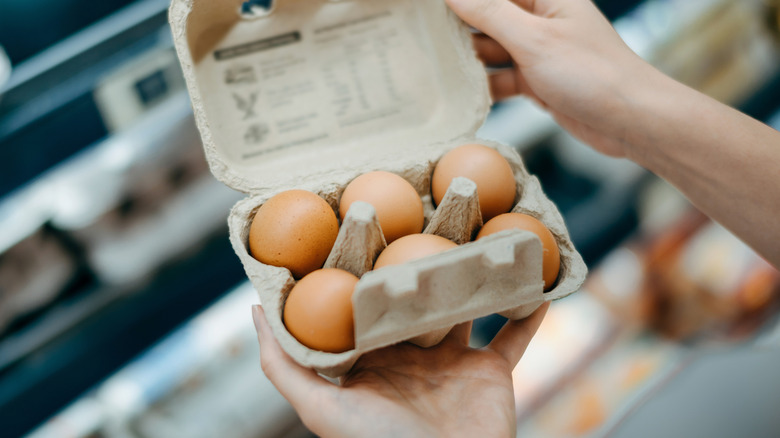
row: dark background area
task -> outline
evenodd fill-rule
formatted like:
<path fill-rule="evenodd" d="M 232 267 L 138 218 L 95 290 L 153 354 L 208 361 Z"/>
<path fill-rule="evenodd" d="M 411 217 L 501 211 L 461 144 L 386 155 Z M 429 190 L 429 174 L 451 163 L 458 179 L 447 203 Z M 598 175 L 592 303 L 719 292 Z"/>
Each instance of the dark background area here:
<path fill-rule="evenodd" d="M 4 47 L 14 66 L 56 43 L 117 10 L 134 2 L 134 0 L 106 0 L 102 1 L 76 0 L 59 1 L 45 0 L 6 0 L 0 3 L 0 42 Z"/>

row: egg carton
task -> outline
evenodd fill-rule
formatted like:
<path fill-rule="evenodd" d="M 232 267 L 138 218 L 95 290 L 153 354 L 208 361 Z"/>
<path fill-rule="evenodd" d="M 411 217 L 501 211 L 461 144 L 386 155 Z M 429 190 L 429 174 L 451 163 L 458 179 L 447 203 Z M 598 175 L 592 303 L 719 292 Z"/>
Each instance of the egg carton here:
<path fill-rule="evenodd" d="M 529 175 L 515 149 L 474 136 L 489 111 L 490 102 L 486 75 L 472 48 L 469 29 L 439 0 L 349 0 L 277 0 L 270 14 L 246 17 L 239 12 L 242 1 L 173 0 L 169 15 L 175 43 L 212 173 L 225 184 L 249 195 L 235 205 L 229 216 L 230 240 L 262 302 L 268 320 L 283 349 L 299 363 L 332 377 L 344 374 L 366 352 L 409 339 L 425 347 L 437 343 L 456 324 L 498 312 L 514 320 L 528 316 L 543 303 L 574 293 L 583 283 L 587 270 L 569 237 L 560 213 L 544 194 L 537 179 Z M 275 194 L 292 189 L 309 190 L 324 198 L 337 213 L 339 200 L 347 184 L 359 175 L 376 170 L 390 171 L 406 179 L 424 200 L 425 232 L 448 238 L 463 245 L 443 253 L 401 265 L 369 271 L 385 244 L 372 207 L 357 202 L 343 219 L 337 240 L 325 266 L 342 268 L 362 277 L 354 291 L 355 350 L 335 354 L 308 349 L 286 331 L 282 318 L 284 302 L 295 281 L 288 269 L 261 264 L 248 253 L 248 233 L 256 210 Z M 511 164 L 517 184 L 515 212 L 532 215 L 549 227 L 560 249 L 561 265 L 558 279 L 551 291 L 543 292 L 541 243 L 533 233 L 509 230 L 469 243 L 482 223 L 474 183 L 456 178 L 437 209 L 430 196 L 431 175 L 438 159 L 450 149 L 471 142 L 495 148 Z"/>

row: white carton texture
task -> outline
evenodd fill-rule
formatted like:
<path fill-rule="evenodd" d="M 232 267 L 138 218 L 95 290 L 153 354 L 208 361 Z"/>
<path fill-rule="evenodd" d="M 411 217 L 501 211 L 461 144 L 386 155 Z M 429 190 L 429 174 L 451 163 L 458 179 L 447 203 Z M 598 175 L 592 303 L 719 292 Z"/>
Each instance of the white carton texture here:
<path fill-rule="evenodd" d="M 543 193 L 537 179 L 527 173 L 518 154 L 512 148 L 473 137 L 490 108 L 485 70 L 474 55 L 468 29 L 447 9 L 443 0 L 278 0 L 269 16 L 245 20 L 239 12 L 242 1 L 173 0 L 169 14 L 173 35 L 212 172 L 222 182 L 249 195 L 234 207 L 229 218 L 231 241 L 261 299 L 271 327 L 284 349 L 298 362 L 333 377 L 345 373 L 364 352 L 409 339 L 425 346 L 437 343 L 452 325 L 497 312 L 514 319 L 524 318 L 543 303 L 577 291 L 586 276 L 585 264 L 574 248 L 559 212 Z M 284 190 L 305 189 L 321 195 L 337 212 L 339 198 L 349 180 L 374 169 L 394 172 L 411 183 L 424 201 L 427 231 L 463 244 L 470 240 L 482 224 L 474 184 L 465 179 L 456 180 L 435 213 L 430 194 L 430 179 L 435 164 L 445 151 L 466 143 L 481 143 L 497 149 L 510 163 L 517 181 L 516 211 L 539 218 L 553 232 L 561 253 L 561 272 L 553 290 L 543 293 L 541 244 L 534 234 L 518 231 L 500 233 L 429 258 L 366 273 L 385 244 L 371 206 L 357 204 L 344 219 L 335 248 L 326 263 L 363 276 L 353 296 L 356 348 L 340 355 L 314 351 L 303 346 L 286 331 L 281 316 L 286 297 L 295 282 L 288 269 L 264 265 L 250 256 L 246 246 L 253 213 L 272 196 Z"/>

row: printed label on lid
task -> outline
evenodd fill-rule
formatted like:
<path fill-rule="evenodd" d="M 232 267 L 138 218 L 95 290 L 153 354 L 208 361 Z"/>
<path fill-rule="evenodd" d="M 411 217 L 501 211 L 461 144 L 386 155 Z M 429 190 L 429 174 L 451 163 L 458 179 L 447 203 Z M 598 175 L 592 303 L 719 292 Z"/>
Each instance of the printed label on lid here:
<path fill-rule="evenodd" d="M 381 2 L 370 2 L 359 8 L 336 4 L 320 9 L 307 27 L 240 41 L 228 34 L 210 56 L 204 58 L 196 68 L 206 83 L 222 88 L 203 94 L 207 110 L 212 109 L 208 117 L 221 128 L 214 133 L 216 141 L 223 146 L 231 161 L 245 163 L 268 154 L 315 143 L 323 147 L 352 139 L 424 125 L 435 115 L 439 92 L 437 67 L 429 58 L 411 26 L 418 25 L 396 5 L 391 9 Z"/>

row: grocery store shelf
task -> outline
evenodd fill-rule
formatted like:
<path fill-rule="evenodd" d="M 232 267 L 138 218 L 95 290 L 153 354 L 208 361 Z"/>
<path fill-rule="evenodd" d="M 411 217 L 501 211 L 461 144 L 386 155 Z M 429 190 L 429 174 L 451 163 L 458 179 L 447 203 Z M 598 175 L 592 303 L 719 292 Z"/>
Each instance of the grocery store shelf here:
<path fill-rule="evenodd" d="M 115 301 L 74 328 L 61 334 L 57 338 L 25 360 L 0 373 L 0 418 L 4 418 L 4 436 L 16 436 L 47 419 L 88 389 L 105 378 L 200 310 L 205 308 L 244 278 L 243 270 L 231 247 L 225 230 L 217 235 L 190 258 L 163 270 L 154 281 L 145 287 Z"/>

